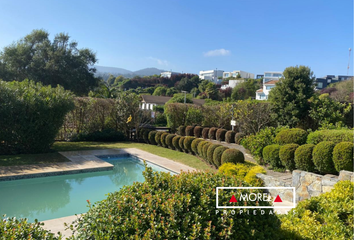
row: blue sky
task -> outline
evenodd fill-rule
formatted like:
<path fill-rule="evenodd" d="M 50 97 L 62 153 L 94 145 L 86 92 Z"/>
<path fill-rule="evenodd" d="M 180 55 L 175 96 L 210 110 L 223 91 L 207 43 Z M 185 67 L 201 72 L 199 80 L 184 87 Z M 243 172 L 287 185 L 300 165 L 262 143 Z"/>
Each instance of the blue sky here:
<path fill-rule="evenodd" d="M 223 1 L 163 0 L 159 1 L 151 0 L 102 1 L 76 0 L 47 1 L 43 0 L 14 0 L 10 1 L 2 0 L 0 4 L 0 49 L 23 37 L 34 29 L 46 29 L 53 38 L 56 33 L 65 32 L 78 42 L 80 47 L 87 47 L 95 51 L 99 60 L 98 65 L 125 68 L 133 71 L 148 67 L 184 72 L 197 73 L 201 70 L 218 69 L 226 71 L 243 70 L 257 74 L 266 71 L 283 71 L 287 66 L 304 65 L 311 67 L 317 78 L 329 74 L 347 74 L 348 49 L 353 47 L 353 0 L 293 0 L 289 1 L 281 0 L 243 0 Z M 353 58 L 351 58 L 350 74 L 353 74 Z"/>

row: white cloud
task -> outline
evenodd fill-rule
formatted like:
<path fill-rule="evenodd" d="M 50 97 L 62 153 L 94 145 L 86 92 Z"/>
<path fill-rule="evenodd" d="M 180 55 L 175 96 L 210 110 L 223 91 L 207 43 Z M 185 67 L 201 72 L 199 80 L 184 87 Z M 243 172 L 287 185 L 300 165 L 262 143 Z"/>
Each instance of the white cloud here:
<path fill-rule="evenodd" d="M 169 64 L 167 60 L 164 60 L 152 57 L 148 57 L 147 59 L 154 61 L 158 64 L 161 65 L 166 66 L 170 65 Z"/>
<path fill-rule="evenodd" d="M 204 54 L 205 57 L 216 56 L 226 56 L 231 54 L 232 53 L 228 50 L 222 49 L 217 49 L 215 50 L 211 50 L 205 53 Z"/>

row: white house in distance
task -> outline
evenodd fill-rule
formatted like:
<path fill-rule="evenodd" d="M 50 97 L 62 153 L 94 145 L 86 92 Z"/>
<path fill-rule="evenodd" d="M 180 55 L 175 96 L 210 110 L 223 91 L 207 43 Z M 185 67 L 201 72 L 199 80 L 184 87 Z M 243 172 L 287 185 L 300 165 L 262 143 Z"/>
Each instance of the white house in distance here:
<path fill-rule="evenodd" d="M 221 89 L 225 89 L 231 87 L 229 88 L 234 88 L 238 85 L 244 82 L 246 80 L 242 79 L 237 79 L 235 80 L 229 80 L 229 83 L 225 85 L 223 85 L 222 84 Z"/>
<path fill-rule="evenodd" d="M 208 80 L 212 81 L 217 84 L 221 83 L 222 81 L 217 78 L 219 77 L 223 77 L 223 70 L 208 70 L 204 71 L 204 70 L 199 72 L 199 78 L 202 79 Z"/>
<path fill-rule="evenodd" d="M 271 80 L 263 84 L 263 88 L 260 89 L 256 91 L 256 100 L 267 100 L 269 95 L 270 90 L 275 87 L 275 84 L 280 81 L 278 80 Z"/>
<path fill-rule="evenodd" d="M 254 79 L 255 75 L 253 73 L 249 73 L 244 71 L 238 70 L 234 70 L 236 71 L 228 72 L 224 72 L 223 75 L 223 79 L 231 77 L 235 78 L 239 75 L 238 74 L 242 77 L 240 78 L 250 78 Z"/>
<path fill-rule="evenodd" d="M 274 80 L 278 80 L 283 76 L 282 73 L 283 72 L 277 71 L 266 71 L 268 72 L 264 72 L 263 84 L 270 81 Z"/>
<path fill-rule="evenodd" d="M 161 77 L 170 78 L 172 77 L 170 76 L 181 74 L 179 72 L 165 71 L 166 72 L 161 72 Z"/>

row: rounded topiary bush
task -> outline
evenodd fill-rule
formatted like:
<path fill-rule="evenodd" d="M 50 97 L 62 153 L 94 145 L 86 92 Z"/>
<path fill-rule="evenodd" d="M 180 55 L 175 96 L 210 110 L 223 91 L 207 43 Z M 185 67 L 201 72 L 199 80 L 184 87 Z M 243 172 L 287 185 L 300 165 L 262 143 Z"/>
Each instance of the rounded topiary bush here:
<path fill-rule="evenodd" d="M 232 131 L 227 131 L 225 135 L 225 141 L 228 143 L 235 143 L 235 138 L 236 132 Z"/>
<path fill-rule="evenodd" d="M 295 159 L 294 161 L 295 155 L 295 153 L 296 149 L 300 146 L 297 144 L 287 144 L 280 147 L 279 156 L 281 163 L 282 161 L 282 165 L 286 167 L 286 169 L 290 170 L 291 171 L 295 169 L 296 168 L 295 163 Z"/>
<path fill-rule="evenodd" d="M 225 150 L 229 149 L 229 148 L 222 146 L 217 147 L 214 151 L 213 155 L 213 159 L 214 165 L 218 167 L 221 166 L 221 161 L 222 155 Z"/>
<path fill-rule="evenodd" d="M 302 170 L 310 172 L 312 172 L 315 170 L 315 166 L 312 159 L 312 153 L 315 146 L 316 145 L 310 144 L 305 144 L 298 147 L 295 152 L 294 159 L 296 168 Z"/>
<path fill-rule="evenodd" d="M 195 155 L 198 155 L 198 147 L 199 143 L 203 141 L 202 139 L 196 139 L 198 138 L 194 139 L 191 145 L 192 150 Z"/>
<path fill-rule="evenodd" d="M 169 148 L 174 150 L 175 148 L 173 144 L 173 138 L 177 135 L 173 134 L 168 134 L 166 138 L 166 143 Z"/>
<path fill-rule="evenodd" d="M 246 137 L 246 134 L 241 132 L 239 132 L 235 134 L 235 143 L 237 144 L 241 144 L 241 140 L 245 137 Z"/>
<path fill-rule="evenodd" d="M 182 151 L 181 147 L 180 147 L 179 143 L 181 136 L 177 135 L 172 139 L 172 143 L 175 149 L 175 150 Z"/>
<path fill-rule="evenodd" d="M 198 138 L 202 137 L 202 133 L 203 129 L 201 126 L 196 126 L 194 129 L 194 135 L 197 139 Z"/>
<path fill-rule="evenodd" d="M 342 170 L 345 170 L 353 172 L 353 143 L 351 142 L 341 142 L 334 147 L 333 152 L 333 160 L 335 168 L 338 172 Z"/>
<path fill-rule="evenodd" d="M 242 152 L 236 149 L 228 149 L 224 151 L 221 158 L 221 164 L 228 163 L 244 163 L 245 160 L 244 155 Z"/>
<path fill-rule="evenodd" d="M 161 139 L 161 135 L 165 132 L 160 131 L 157 131 L 156 135 L 155 133 L 155 142 L 156 142 L 158 146 L 162 146 Z"/>
<path fill-rule="evenodd" d="M 149 143 L 153 145 L 157 145 L 157 143 L 155 139 L 155 138 L 157 131 L 150 131 L 148 135 Z"/>
<path fill-rule="evenodd" d="M 216 140 L 216 134 L 217 128 L 213 127 L 211 129 L 210 127 L 208 134 L 208 138 L 212 140 Z"/>
<path fill-rule="evenodd" d="M 166 138 L 169 134 L 165 132 L 163 134 L 162 132 L 161 139 L 161 145 L 166 148 L 168 148 L 168 146 L 166 142 Z"/>
<path fill-rule="evenodd" d="M 192 126 L 187 126 L 185 130 L 185 136 L 194 136 L 194 127 Z"/>
<path fill-rule="evenodd" d="M 207 153 L 209 146 L 213 145 L 211 144 L 213 143 L 209 142 L 208 143 L 204 145 L 202 151 L 202 155 L 203 159 L 207 160 Z"/>
<path fill-rule="evenodd" d="M 186 152 L 194 154 L 193 153 L 192 148 L 191 146 L 194 139 L 195 141 L 195 137 L 188 136 L 186 137 L 185 137 L 184 141 L 183 145 L 184 143 L 184 148 L 186 151 Z"/>
<path fill-rule="evenodd" d="M 227 130 L 223 129 L 218 129 L 216 133 L 216 140 L 221 141 L 225 141 L 225 137 Z"/>
<path fill-rule="evenodd" d="M 279 157 L 280 145 L 276 144 L 272 144 L 274 145 L 269 145 L 264 148 L 263 151 L 263 157 L 265 162 L 269 164 L 273 167 L 279 168 L 283 167 Z"/>
<path fill-rule="evenodd" d="M 149 137 L 149 132 L 153 131 L 150 129 L 144 129 L 143 134 L 143 138 L 144 142 L 149 144 L 150 142 L 149 143 L 149 138 L 148 135 Z"/>
<path fill-rule="evenodd" d="M 316 145 L 313 150 L 313 161 L 316 168 L 319 172 L 325 174 L 330 173 L 334 173 L 336 172 L 333 161 L 333 150 L 335 146 L 335 143 L 330 141 L 323 141 Z"/>
<path fill-rule="evenodd" d="M 275 140 L 276 143 L 281 145 L 293 143 L 301 145 L 306 143 L 308 133 L 304 130 L 299 128 L 293 128 L 291 129 L 286 129 L 282 130 L 276 135 Z"/>
<path fill-rule="evenodd" d="M 203 148 L 205 144 L 209 143 L 209 141 L 203 141 L 199 143 L 197 147 L 198 156 L 203 157 Z"/>
<path fill-rule="evenodd" d="M 183 136 L 185 136 L 185 132 L 186 128 L 185 126 L 179 126 L 177 130 L 178 135 Z"/>
<path fill-rule="evenodd" d="M 217 144 L 213 144 L 209 146 L 207 150 L 207 158 L 206 158 L 209 163 L 214 165 L 213 159 L 213 155 L 216 148 L 220 146 L 223 146 L 218 144 Z"/>
<path fill-rule="evenodd" d="M 203 128 L 202 133 L 202 138 L 207 139 L 208 139 L 208 136 L 210 128 L 206 127 L 207 128 Z"/>
<path fill-rule="evenodd" d="M 179 146 L 181 150 L 181 151 L 186 152 L 185 148 L 184 147 L 184 141 L 185 137 L 183 136 L 181 136 L 179 140 Z"/>

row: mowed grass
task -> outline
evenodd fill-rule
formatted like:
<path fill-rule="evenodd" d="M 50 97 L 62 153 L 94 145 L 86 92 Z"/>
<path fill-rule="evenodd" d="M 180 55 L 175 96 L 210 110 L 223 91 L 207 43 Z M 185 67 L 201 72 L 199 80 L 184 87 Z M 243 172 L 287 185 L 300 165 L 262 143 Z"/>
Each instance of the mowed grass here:
<path fill-rule="evenodd" d="M 52 152 L 54 153 L 33 154 L 29 154 L 9 155 L 0 155 L 0 166 L 10 166 L 25 165 L 36 164 L 51 163 L 64 162 L 69 161 L 67 158 L 56 152 Z"/>
<path fill-rule="evenodd" d="M 206 163 L 199 159 L 195 156 L 181 152 L 153 145 L 143 143 L 127 142 L 108 143 L 106 142 L 55 142 L 52 148 L 56 151 L 68 151 L 87 150 L 100 149 L 123 148 L 136 148 L 159 156 L 164 157 L 183 164 L 187 165 L 196 169 L 206 171 L 210 170 L 211 171 L 215 171 L 215 169 L 211 167 Z"/>

